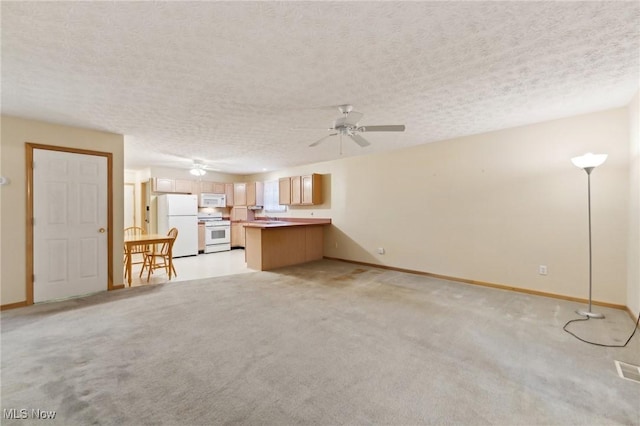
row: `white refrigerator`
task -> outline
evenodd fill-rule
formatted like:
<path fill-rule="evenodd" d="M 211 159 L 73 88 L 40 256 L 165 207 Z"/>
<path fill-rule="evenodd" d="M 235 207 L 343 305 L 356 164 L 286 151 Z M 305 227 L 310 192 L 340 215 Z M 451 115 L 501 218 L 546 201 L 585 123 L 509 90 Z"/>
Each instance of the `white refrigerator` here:
<path fill-rule="evenodd" d="M 178 235 L 172 249 L 173 257 L 189 256 L 198 254 L 198 204 L 196 195 L 176 194 L 164 194 L 157 197 L 157 226 L 159 234 L 166 234 L 170 229 L 174 227 L 178 229 Z"/>

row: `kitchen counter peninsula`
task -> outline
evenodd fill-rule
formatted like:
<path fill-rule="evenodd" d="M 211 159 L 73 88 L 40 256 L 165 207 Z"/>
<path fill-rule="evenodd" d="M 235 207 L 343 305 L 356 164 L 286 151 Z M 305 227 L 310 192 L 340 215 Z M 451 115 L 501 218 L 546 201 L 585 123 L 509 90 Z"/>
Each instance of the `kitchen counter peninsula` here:
<path fill-rule="evenodd" d="M 245 254 L 248 268 L 258 270 L 269 270 L 281 267 L 299 264 L 323 258 L 323 227 L 331 224 L 331 219 L 301 219 L 288 218 L 280 220 L 258 220 L 245 223 Z"/>

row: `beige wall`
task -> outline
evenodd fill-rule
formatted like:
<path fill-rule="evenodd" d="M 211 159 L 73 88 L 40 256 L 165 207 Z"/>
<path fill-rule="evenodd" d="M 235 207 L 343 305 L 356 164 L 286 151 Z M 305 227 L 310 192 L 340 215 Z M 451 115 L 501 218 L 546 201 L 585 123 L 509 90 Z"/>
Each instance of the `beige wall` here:
<path fill-rule="evenodd" d="M 627 107 L 607 111 L 429 144 L 392 152 L 349 158 L 252 176 L 248 179 L 264 180 L 312 172 L 325 174 L 327 202 L 320 206 L 293 209 L 278 216 L 331 217 L 334 225 L 325 232 L 325 256 L 392 266 L 581 298 L 588 298 L 587 174 L 570 163 L 570 158 L 589 152 L 609 154 L 607 162 L 592 173 L 593 255 L 593 300 L 626 305 L 629 197 L 629 129 Z M 548 265 L 547 276 L 538 275 L 538 265 Z M 376 253 L 378 246 L 387 250 L 383 256 Z"/>
<path fill-rule="evenodd" d="M 0 160 L 1 174 L 11 179 L 11 184 L 0 187 L 1 208 L 0 223 L 1 243 L 0 304 L 4 305 L 26 301 L 25 269 L 26 265 L 25 253 L 26 249 L 26 189 L 25 142 L 94 150 L 113 153 L 113 206 L 114 230 L 121 230 L 123 226 L 123 167 L 124 153 L 123 136 L 109 133 L 77 128 L 6 116 L 1 116 L 1 142 L 2 156 Z M 113 269 L 114 285 L 122 284 L 122 249 L 123 239 L 122 232 L 113 232 Z"/>
<path fill-rule="evenodd" d="M 629 181 L 630 181 L 629 214 L 628 253 L 628 272 L 627 295 L 627 305 L 632 312 L 637 316 L 640 312 L 640 92 L 637 93 L 629 106 L 630 156 Z"/>
<path fill-rule="evenodd" d="M 325 202 L 322 206 L 297 207 L 280 216 L 331 217 L 334 225 L 326 232 L 324 255 L 488 282 L 582 298 L 587 298 L 588 274 L 586 195 L 586 174 L 570 164 L 570 158 L 589 151 L 610 154 L 607 162 L 592 174 L 592 201 L 594 256 L 594 300 L 629 305 L 637 314 L 639 289 L 637 260 L 638 242 L 638 170 L 637 97 L 630 107 L 435 143 L 387 153 L 348 158 L 252 176 L 221 175 L 211 180 L 228 181 L 264 180 L 313 172 L 325 174 Z M 1 174 L 12 179 L 11 185 L 1 187 L 0 299 L 3 305 L 24 300 L 25 189 L 24 141 L 114 152 L 114 228 L 122 229 L 123 136 L 2 116 Z M 114 278 L 122 277 L 121 236 L 117 232 L 114 236 Z M 537 271 L 540 264 L 548 265 L 549 275 L 541 276 Z M 386 255 L 376 254 L 376 247 L 385 247 Z"/>

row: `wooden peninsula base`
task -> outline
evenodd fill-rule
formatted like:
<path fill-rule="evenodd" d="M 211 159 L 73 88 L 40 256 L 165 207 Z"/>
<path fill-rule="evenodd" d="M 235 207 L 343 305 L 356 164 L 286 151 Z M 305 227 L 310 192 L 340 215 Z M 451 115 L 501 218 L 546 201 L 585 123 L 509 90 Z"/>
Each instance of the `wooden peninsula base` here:
<path fill-rule="evenodd" d="M 312 223 L 302 222 L 267 222 L 263 223 L 253 222 L 245 224 L 245 255 L 248 268 L 258 270 L 269 270 L 281 267 L 299 264 L 323 258 L 323 226 L 330 224 L 330 218 L 324 222 L 316 222 Z"/>

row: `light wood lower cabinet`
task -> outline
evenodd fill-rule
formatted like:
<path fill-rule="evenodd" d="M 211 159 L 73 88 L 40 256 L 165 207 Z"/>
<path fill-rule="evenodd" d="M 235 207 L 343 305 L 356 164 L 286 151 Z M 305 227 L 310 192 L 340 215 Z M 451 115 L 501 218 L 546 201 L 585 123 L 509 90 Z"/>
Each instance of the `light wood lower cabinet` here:
<path fill-rule="evenodd" d="M 231 247 L 240 247 L 245 248 L 245 232 L 244 223 L 239 222 L 237 223 L 231 223 Z"/>
<path fill-rule="evenodd" d="M 281 267 L 303 263 L 323 258 L 323 225 L 309 225 L 307 226 L 297 226 L 270 228 L 246 227 L 246 244 L 245 253 L 248 268 L 258 270 L 269 270 Z"/>
<path fill-rule="evenodd" d="M 198 227 L 198 251 L 200 252 L 204 252 L 206 247 L 206 237 L 205 239 L 206 231 L 205 224 L 199 222 Z"/>

